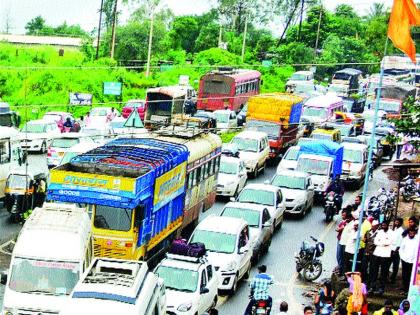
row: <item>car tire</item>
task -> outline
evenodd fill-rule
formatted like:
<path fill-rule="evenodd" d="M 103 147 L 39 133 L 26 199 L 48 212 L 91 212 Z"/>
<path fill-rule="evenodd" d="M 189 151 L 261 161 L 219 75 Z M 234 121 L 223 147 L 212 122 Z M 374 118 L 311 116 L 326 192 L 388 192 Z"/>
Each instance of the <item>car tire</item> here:
<path fill-rule="evenodd" d="M 261 172 L 263 175 L 265 172 L 265 170 L 267 162 L 264 162 Z"/>
<path fill-rule="evenodd" d="M 251 271 L 252 266 L 251 265 L 250 263 L 249 266 L 249 267 L 243 276 L 243 279 L 249 279 Z"/>
<path fill-rule="evenodd" d="M 253 178 L 257 178 L 259 173 L 258 169 L 258 165 L 257 165 L 254 170 L 253 173 Z"/>
<path fill-rule="evenodd" d="M 233 196 L 236 200 L 239 194 L 239 183 L 233 195 Z"/>
<path fill-rule="evenodd" d="M 209 310 L 216 308 L 218 300 L 218 296 L 216 295 L 213 300 L 213 302 Z"/>

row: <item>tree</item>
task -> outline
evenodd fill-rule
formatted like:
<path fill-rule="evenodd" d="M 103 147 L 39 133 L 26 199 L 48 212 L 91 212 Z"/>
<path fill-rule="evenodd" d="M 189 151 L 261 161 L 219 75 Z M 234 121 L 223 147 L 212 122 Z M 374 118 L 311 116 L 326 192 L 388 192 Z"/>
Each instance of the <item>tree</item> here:
<path fill-rule="evenodd" d="M 207 25 L 202 27 L 198 36 L 195 42 L 194 51 L 198 52 L 212 48 L 217 47 L 218 45 L 218 41 L 219 25 L 213 22 L 212 22 Z"/>
<path fill-rule="evenodd" d="M 203 65 L 239 65 L 241 62 L 241 58 L 237 55 L 228 52 L 222 49 L 218 48 L 212 48 L 207 50 L 202 51 L 197 54 L 194 60 L 194 64 Z"/>
<path fill-rule="evenodd" d="M 395 124 L 397 131 L 405 134 L 417 135 L 420 134 L 420 105 L 415 102 L 414 98 L 410 97 L 404 102 L 401 114 L 401 118 L 393 120 Z M 420 146 L 420 141 L 418 140 L 409 142 L 418 149 Z"/>
<path fill-rule="evenodd" d="M 28 35 L 38 35 L 44 32 L 45 32 L 46 26 L 46 22 L 44 18 L 41 17 L 43 16 L 37 16 L 31 20 L 27 23 L 25 27 L 27 36 Z"/>
<path fill-rule="evenodd" d="M 387 14 L 384 3 L 380 3 L 374 2 L 376 3 L 373 3 L 369 10 L 367 18 L 369 19 L 367 20 L 372 20 L 383 17 Z"/>
<path fill-rule="evenodd" d="M 335 10 L 335 14 L 336 16 L 344 18 L 356 19 L 360 18 L 358 16 L 352 7 L 352 6 L 345 4 L 341 4 L 337 6 Z"/>
<path fill-rule="evenodd" d="M 198 22 L 194 17 L 188 16 L 183 16 L 179 17 L 176 17 L 171 25 L 171 29 L 168 35 L 170 39 L 171 43 L 171 47 L 174 49 L 182 49 L 189 53 L 194 52 L 195 42 L 198 37 L 199 37 L 200 31 L 198 27 Z"/>
<path fill-rule="evenodd" d="M 314 52 L 313 48 L 306 46 L 304 43 L 292 42 L 287 44 L 281 45 L 275 50 L 276 56 L 274 60 L 281 64 L 297 64 L 312 63 L 314 59 Z"/>

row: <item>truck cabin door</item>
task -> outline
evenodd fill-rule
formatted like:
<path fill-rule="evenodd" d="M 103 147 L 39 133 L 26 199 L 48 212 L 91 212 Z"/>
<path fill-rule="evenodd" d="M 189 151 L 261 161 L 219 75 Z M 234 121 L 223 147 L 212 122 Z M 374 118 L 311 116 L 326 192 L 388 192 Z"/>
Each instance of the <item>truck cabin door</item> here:
<path fill-rule="evenodd" d="M 135 209 L 134 218 L 134 227 L 135 237 L 134 241 L 137 245 L 139 243 L 138 241 L 140 238 L 142 244 L 146 242 L 150 239 L 151 232 L 150 230 L 150 226 L 147 224 L 150 222 L 146 222 L 145 218 L 145 214 L 146 208 L 144 204 L 140 204 L 142 205 L 138 205 Z"/>

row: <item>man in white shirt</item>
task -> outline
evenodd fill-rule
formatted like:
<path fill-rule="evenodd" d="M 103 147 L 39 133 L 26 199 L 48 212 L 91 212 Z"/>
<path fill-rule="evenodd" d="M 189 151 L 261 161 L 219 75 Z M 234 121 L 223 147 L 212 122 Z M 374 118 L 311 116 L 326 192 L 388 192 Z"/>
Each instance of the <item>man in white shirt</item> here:
<path fill-rule="evenodd" d="M 402 233 L 404 232 L 404 228 L 402 227 L 403 219 L 399 217 L 394 220 L 393 231 L 393 243 L 391 249 L 391 257 L 390 262 L 392 266 L 392 273 L 390 277 L 391 282 L 395 284 L 397 274 L 398 272 L 400 261 L 399 249 L 402 238 Z"/>
<path fill-rule="evenodd" d="M 346 219 L 347 223 L 342 231 L 341 236 L 339 242 L 339 244 L 341 248 L 343 256 L 342 259 L 342 264 L 341 268 L 340 268 L 343 273 L 346 271 L 347 267 L 345 248 L 350 234 L 353 229 L 352 219 L 351 215 L 347 214 Z"/>
<path fill-rule="evenodd" d="M 348 272 L 352 270 L 352 262 L 354 255 L 356 247 L 357 234 L 358 226 L 358 220 L 357 222 L 356 220 L 349 224 L 352 226 L 352 230 L 349 232 L 345 248 L 345 261 L 346 263 L 345 272 Z"/>
<path fill-rule="evenodd" d="M 391 248 L 393 241 L 393 236 L 392 231 L 389 230 L 387 221 L 381 224 L 381 230 L 379 230 L 375 238 L 374 243 L 376 247 L 373 253 L 373 260 L 374 267 L 372 271 L 373 272 L 371 280 L 372 287 L 371 290 L 378 289 L 378 294 L 383 294 L 385 287 L 385 283 L 388 277 L 389 269 L 389 263 L 391 255 Z M 379 272 L 380 268 L 380 276 L 378 279 Z M 377 286 L 377 282 L 379 282 L 379 286 Z"/>
<path fill-rule="evenodd" d="M 408 231 L 407 236 L 402 239 L 400 249 L 399 249 L 402 266 L 402 279 L 404 292 L 407 293 L 409 289 L 411 275 L 412 271 L 413 263 L 415 262 L 419 244 L 419 238 L 415 229 L 411 227 Z"/>

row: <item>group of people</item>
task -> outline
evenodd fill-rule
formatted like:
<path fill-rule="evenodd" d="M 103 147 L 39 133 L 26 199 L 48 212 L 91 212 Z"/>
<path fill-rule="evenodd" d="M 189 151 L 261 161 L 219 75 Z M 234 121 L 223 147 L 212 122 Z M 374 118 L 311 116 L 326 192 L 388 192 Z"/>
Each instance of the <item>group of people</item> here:
<path fill-rule="evenodd" d="M 91 123 L 91 119 L 90 112 L 86 112 L 88 113 L 84 117 L 82 114 L 79 119 L 73 120 L 69 117 L 67 117 L 65 122 L 63 123 L 63 127 L 65 132 L 78 132 L 80 131 L 82 127 L 88 127 Z M 112 121 L 116 116 L 117 118 L 117 113 L 114 107 L 112 107 L 110 111 L 108 113 L 106 117 L 106 123 L 108 123 Z"/>

